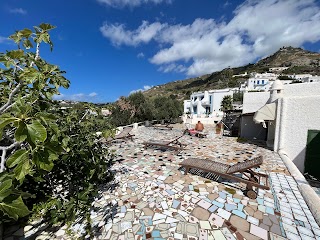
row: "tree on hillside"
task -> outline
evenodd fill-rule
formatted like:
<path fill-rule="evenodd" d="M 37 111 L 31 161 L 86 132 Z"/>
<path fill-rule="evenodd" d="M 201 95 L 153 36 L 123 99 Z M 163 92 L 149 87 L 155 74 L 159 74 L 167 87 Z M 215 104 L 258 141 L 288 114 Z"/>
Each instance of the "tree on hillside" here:
<path fill-rule="evenodd" d="M 136 122 L 148 120 L 152 120 L 153 118 L 152 106 L 150 102 L 150 101 L 147 100 L 141 91 L 139 91 L 130 95 L 129 95 L 128 99 L 130 103 L 132 109 L 134 113 L 132 117 L 131 118 L 131 123 Z"/>
<path fill-rule="evenodd" d="M 155 114 L 155 118 L 158 120 L 162 120 L 164 119 L 168 120 L 178 118 L 182 113 L 183 109 L 182 104 L 178 101 L 169 97 L 158 97 L 154 99 Z"/>
<path fill-rule="evenodd" d="M 149 120 L 167 120 L 174 119 L 180 116 L 183 111 L 183 107 L 181 103 L 175 99 L 174 100 L 174 95 L 167 97 L 157 97 L 153 99 L 151 98 L 147 98 L 140 92 L 132 94 L 128 97 L 123 97 L 118 100 L 114 105 L 112 109 L 111 122 L 116 126 L 122 126 L 138 122 Z"/>

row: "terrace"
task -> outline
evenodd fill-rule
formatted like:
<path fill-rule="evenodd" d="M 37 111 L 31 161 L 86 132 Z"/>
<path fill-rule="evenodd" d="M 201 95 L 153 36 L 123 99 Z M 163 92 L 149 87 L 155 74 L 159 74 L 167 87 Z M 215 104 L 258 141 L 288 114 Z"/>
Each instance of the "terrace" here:
<path fill-rule="evenodd" d="M 278 154 L 268 149 L 261 143 L 240 143 L 234 138 L 211 134 L 206 138 L 197 138 L 186 135 L 179 139 L 189 147 L 179 154 L 169 151 L 151 148 L 143 149 L 143 141 L 151 139 L 170 139 L 181 134 L 183 129 L 180 125 L 180 129 L 175 127 L 171 132 L 152 128 L 140 127 L 136 129 L 134 141 L 121 142 L 113 144 L 110 148 L 116 152 L 117 156 L 112 168 L 116 173 L 114 182 L 101 191 L 94 204 L 94 209 L 91 215 L 93 224 L 96 228 L 95 239 L 173 239 L 273 239 L 320 239 L 320 229 L 297 186 L 296 182 L 289 172 Z M 264 163 L 257 171 L 269 173 L 270 190 L 259 190 L 257 199 L 250 199 L 244 195 L 242 191 L 243 185 L 235 182 L 224 181 L 220 178 L 217 182 L 201 176 L 201 172 L 185 174 L 179 163 L 188 157 L 209 158 L 225 163 L 231 164 L 261 155 L 264 155 Z M 65 230 L 61 229 L 50 237 L 57 239 L 65 239 Z M 84 227 L 78 224 L 73 227 L 75 232 L 82 232 Z M 42 233 L 43 237 L 47 236 L 51 239 L 48 234 Z"/>

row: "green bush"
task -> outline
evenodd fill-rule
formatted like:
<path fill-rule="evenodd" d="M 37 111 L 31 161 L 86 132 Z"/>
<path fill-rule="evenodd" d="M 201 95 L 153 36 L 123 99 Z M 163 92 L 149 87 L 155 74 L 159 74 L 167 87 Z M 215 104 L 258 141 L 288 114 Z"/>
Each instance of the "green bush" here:
<path fill-rule="evenodd" d="M 137 122 L 142 122 L 148 120 L 169 120 L 177 118 L 182 114 L 183 110 L 182 103 L 176 100 L 173 95 L 167 97 L 163 97 L 147 98 L 140 92 L 132 94 L 127 98 L 122 98 L 117 102 L 113 106 L 111 112 L 112 112 L 111 119 L 112 124 L 116 126 L 122 126 L 130 124 Z"/>

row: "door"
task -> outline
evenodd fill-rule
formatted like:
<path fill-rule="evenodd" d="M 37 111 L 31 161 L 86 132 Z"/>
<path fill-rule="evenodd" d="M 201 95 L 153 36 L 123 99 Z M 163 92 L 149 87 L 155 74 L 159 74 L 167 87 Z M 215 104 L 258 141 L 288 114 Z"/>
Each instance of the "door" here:
<path fill-rule="evenodd" d="M 320 179 L 320 130 L 308 130 L 307 145 L 306 151 L 305 168 L 305 173 L 308 173 L 313 176 L 319 179 Z"/>

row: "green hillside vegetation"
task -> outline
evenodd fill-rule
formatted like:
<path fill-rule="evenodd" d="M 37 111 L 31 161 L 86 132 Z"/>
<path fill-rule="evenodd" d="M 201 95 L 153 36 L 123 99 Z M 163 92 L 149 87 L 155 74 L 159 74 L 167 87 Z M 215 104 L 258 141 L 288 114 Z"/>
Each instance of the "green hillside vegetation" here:
<path fill-rule="evenodd" d="M 172 122 L 176 120 L 182 114 L 183 110 L 182 104 L 177 100 L 172 97 L 161 96 L 151 97 L 145 97 L 141 92 L 137 92 L 132 94 L 128 97 L 122 97 L 115 103 L 107 107 L 111 110 L 112 114 L 110 117 L 111 123 L 115 126 L 123 126 L 138 122 L 142 122 L 148 120 L 166 120 Z"/>

